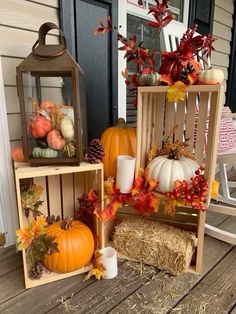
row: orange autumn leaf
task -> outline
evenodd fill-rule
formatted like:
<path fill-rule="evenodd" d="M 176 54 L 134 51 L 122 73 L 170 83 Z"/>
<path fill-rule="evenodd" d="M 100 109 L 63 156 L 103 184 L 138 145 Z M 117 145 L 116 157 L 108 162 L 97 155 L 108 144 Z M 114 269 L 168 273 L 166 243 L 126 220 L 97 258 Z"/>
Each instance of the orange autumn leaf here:
<path fill-rule="evenodd" d="M 108 179 L 104 181 L 104 188 L 105 194 L 110 195 L 114 195 L 116 191 L 115 190 L 115 186 L 114 179 L 111 177 L 108 178 Z"/>
<path fill-rule="evenodd" d="M 160 77 L 160 82 L 164 84 L 164 85 L 168 85 L 169 86 L 173 85 L 174 82 L 173 81 L 171 77 L 169 76 L 171 75 L 161 74 Z"/>
<path fill-rule="evenodd" d="M 153 179 L 149 179 L 147 183 L 148 183 L 148 191 L 150 191 L 150 192 L 156 189 L 158 185 L 158 182 L 157 181 Z"/>
<path fill-rule="evenodd" d="M 116 212 L 117 212 L 119 208 L 121 208 L 123 204 L 115 200 L 114 200 L 111 202 L 106 206 L 105 207 L 103 211 L 100 211 L 99 207 L 96 208 L 94 212 L 100 220 L 104 221 L 104 222 L 112 220 L 114 220 L 116 216 Z"/>
<path fill-rule="evenodd" d="M 34 237 L 36 237 L 40 235 L 45 233 L 46 220 L 44 216 L 42 215 L 38 216 L 37 215 L 36 219 L 34 219 L 31 223 L 31 224 L 30 228 L 32 233 Z"/>
<path fill-rule="evenodd" d="M 19 229 L 16 231 L 17 241 L 17 246 L 18 250 L 20 250 L 27 249 L 33 241 L 34 237 L 33 233 L 32 233 L 30 228 L 25 228 L 27 229 Z"/>
<path fill-rule="evenodd" d="M 138 175 L 138 176 L 139 177 L 135 178 L 133 187 L 131 191 L 132 195 L 138 194 L 144 187 L 146 180 L 145 175 L 145 171 L 142 169 L 140 169 Z"/>
<path fill-rule="evenodd" d="M 148 153 L 147 160 L 149 162 L 153 160 L 157 155 L 158 150 L 158 146 L 156 145 L 152 145 L 152 146 Z"/>
<path fill-rule="evenodd" d="M 96 192 L 92 189 L 90 189 L 88 193 L 88 200 L 94 203 L 95 202 L 97 201 L 97 197 Z"/>
<path fill-rule="evenodd" d="M 126 69 L 123 71 L 121 71 L 122 76 L 123 76 L 127 81 L 129 77 L 128 68 L 124 68 Z"/>

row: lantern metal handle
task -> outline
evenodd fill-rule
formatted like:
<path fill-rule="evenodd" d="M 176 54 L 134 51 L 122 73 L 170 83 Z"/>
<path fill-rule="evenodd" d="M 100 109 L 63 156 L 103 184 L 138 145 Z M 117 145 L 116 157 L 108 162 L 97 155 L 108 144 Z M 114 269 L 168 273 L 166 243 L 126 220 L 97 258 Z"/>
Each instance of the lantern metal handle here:
<path fill-rule="evenodd" d="M 64 34 L 59 27 L 55 24 L 51 22 L 47 22 L 47 23 L 42 24 L 39 30 L 38 35 L 38 39 L 34 44 L 32 48 L 32 53 L 37 56 L 41 58 L 47 58 L 56 57 L 61 55 L 65 52 L 66 48 L 66 39 Z M 56 45 L 47 45 L 45 41 L 46 36 L 48 32 L 53 29 L 57 29 L 59 32 L 60 44 Z"/>

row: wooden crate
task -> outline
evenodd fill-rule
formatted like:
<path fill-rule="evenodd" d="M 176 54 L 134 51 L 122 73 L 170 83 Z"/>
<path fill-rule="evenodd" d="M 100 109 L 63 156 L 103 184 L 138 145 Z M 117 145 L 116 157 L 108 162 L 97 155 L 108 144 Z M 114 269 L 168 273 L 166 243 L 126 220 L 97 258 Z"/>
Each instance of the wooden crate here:
<path fill-rule="evenodd" d="M 44 201 L 42 206 L 40 207 L 40 211 L 46 216 L 55 214 L 55 216 L 59 215 L 63 218 L 70 216 L 73 217 L 75 208 L 78 203 L 77 199 L 84 193 L 86 193 L 92 188 L 98 192 L 98 196 L 102 204 L 103 196 L 103 164 L 93 164 L 83 163 L 79 166 L 53 166 L 31 167 L 27 164 L 23 163 L 15 163 L 14 165 L 19 219 L 20 228 L 28 227 L 28 221 L 23 212 L 21 205 L 21 198 L 20 185 L 27 179 L 31 179 L 36 184 L 44 187 L 42 197 L 39 198 Z M 73 272 L 60 274 L 52 272 L 49 274 L 43 274 L 42 278 L 37 280 L 33 280 L 28 277 L 28 271 L 27 269 L 26 254 L 23 250 L 23 263 L 25 283 L 26 288 L 28 288 L 40 285 L 86 272 L 90 270 L 92 266 L 88 266 Z M 94 217 L 95 230 L 97 235 L 101 234 L 102 224 Z M 101 241 L 99 238 L 99 244 L 101 247 Z"/>
<path fill-rule="evenodd" d="M 152 145 L 155 144 L 160 147 L 170 133 L 171 129 L 178 124 L 179 126 L 175 134 L 174 140 L 178 139 L 181 141 L 188 138 L 188 149 L 194 156 L 199 165 L 205 163 L 205 176 L 209 183 L 214 179 L 217 153 L 217 148 L 219 129 L 219 123 L 222 109 L 223 89 L 221 85 L 203 85 L 199 86 L 195 85 L 187 88 L 186 93 L 186 100 L 180 103 L 168 103 L 166 96 L 168 87 L 161 86 L 151 87 L 138 87 L 138 94 L 137 119 L 137 144 L 136 167 L 136 176 L 140 167 L 144 168 L 146 165 L 146 157 Z M 201 272 L 202 266 L 202 259 L 204 236 L 205 212 L 186 207 L 177 208 L 175 217 L 170 217 L 164 214 L 161 208 L 157 214 L 150 217 L 150 219 L 157 219 L 185 230 L 192 231 L 197 234 L 198 242 L 196 253 L 196 261 L 193 269 L 198 272 Z M 105 226 L 103 238 L 106 244 L 110 237 L 114 226 L 121 219 L 126 219 L 128 216 L 136 214 L 133 209 L 124 207 L 119 211 L 117 221 L 109 224 Z M 208 206 L 210 201 L 211 189 L 210 183 L 206 204 Z"/>

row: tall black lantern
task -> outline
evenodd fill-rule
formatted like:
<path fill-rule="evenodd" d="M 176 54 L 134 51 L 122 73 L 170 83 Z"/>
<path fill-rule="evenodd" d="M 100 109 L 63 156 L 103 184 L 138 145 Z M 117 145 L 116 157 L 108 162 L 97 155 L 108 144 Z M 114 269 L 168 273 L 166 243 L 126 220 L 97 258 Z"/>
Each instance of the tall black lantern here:
<path fill-rule="evenodd" d="M 27 162 L 40 165 L 47 164 L 72 164 L 79 165 L 83 154 L 83 149 L 86 144 L 87 135 L 86 120 L 84 81 L 84 72 L 71 56 L 66 49 L 66 41 L 63 33 L 60 29 L 60 44 L 56 45 L 49 45 L 45 44 L 45 38 L 49 30 L 58 28 L 54 23 L 45 23 L 40 27 L 38 41 L 32 46 L 32 52 L 17 68 L 17 85 L 20 104 L 24 154 Z"/>

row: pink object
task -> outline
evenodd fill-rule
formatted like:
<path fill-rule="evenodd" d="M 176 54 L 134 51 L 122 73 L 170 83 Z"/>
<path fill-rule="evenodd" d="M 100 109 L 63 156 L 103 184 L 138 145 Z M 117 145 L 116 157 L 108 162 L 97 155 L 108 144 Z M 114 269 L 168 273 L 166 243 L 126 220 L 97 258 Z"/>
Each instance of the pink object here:
<path fill-rule="evenodd" d="M 220 126 L 219 138 L 218 151 L 219 153 L 227 150 L 231 148 L 236 145 L 236 129 L 233 124 L 232 112 L 231 111 L 229 107 L 225 106 L 222 110 L 222 114 Z"/>

